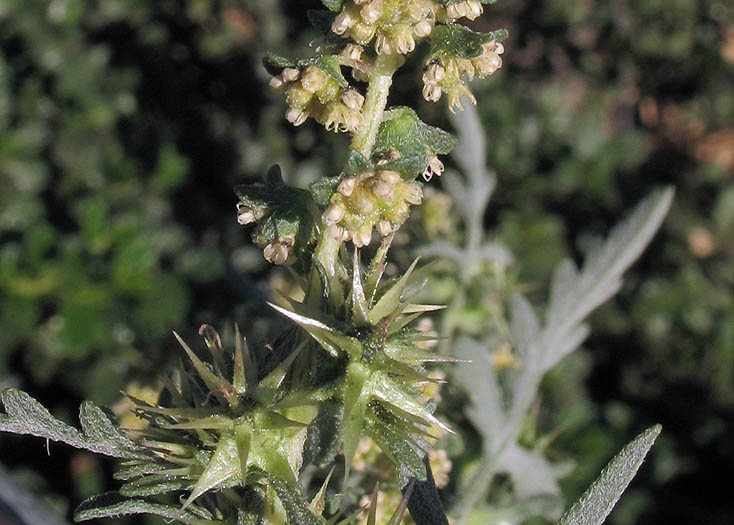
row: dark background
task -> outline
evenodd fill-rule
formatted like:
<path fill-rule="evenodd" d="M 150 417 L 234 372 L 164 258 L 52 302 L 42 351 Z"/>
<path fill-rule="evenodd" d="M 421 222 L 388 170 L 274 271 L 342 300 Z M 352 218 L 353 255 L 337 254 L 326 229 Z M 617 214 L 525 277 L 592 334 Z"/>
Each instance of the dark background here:
<path fill-rule="evenodd" d="M 176 355 L 171 329 L 191 336 L 202 321 L 222 326 L 235 320 L 257 335 L 267 322 L 252 289 L 271 274 L 235 221 L 232 185 L 259 178 L 271 163 L 280 162 L 290 183 L 301 185 L 337 172 L 347 139 L 324 134 L 313 122 L 294 130 L 283 120 L 284 103 L 269 93 L 260 58 L 266 48 L 288 56 L 304 55 L 315 34 L 307 28 L 302 9 L 319 3 L 269 0 L 188 0 L 172 1 L 11 0 L 0 4 L 0 385 L 24 388 L 59 416 L 71 422 L 81 399 L 117 407 L 120 389 L 144 391 Z M 559 407 L 558 420 L 582 406 L 585 414 L 570 421 L 554 446 L 577 460 L 578 468 L 563 484 L 570 501 L 579 495 L 610 457 L 641 429 L 659 421 L 665 428 L 648 462 L 612 517 L 614 523 L 731 523 L 734 507 L 727 481 L 734 468 L 734 44 L 734 6 L 725 1 L 501 0 L 471 26 L 482 30 L 509 28 L 503 69 L 488 80 L 473 84 L 499 183 L 485 225 L 516 254 L 518 278 L 538 290 L 546 289 L 552 266 L 567 254 L 579 260 L 590 235 L 603 233 L 654 186 L 674 184 L 677 200 L 660 234 L 630 274 L 619 297 L 595 314 L 582 357 L 547 379 L 543 399 Z M 66 516 L 83 497 L 113 487 L 108 463 L 54 444 L 48 457 L 42 439 L 0 437 L 0 461 Z M 390 101 L 415 105 L 421 73 L 417 59 L 403 71 Z M 418 109 L 427 122 L 446 127 L 445 106 L 422 103 Z"/>

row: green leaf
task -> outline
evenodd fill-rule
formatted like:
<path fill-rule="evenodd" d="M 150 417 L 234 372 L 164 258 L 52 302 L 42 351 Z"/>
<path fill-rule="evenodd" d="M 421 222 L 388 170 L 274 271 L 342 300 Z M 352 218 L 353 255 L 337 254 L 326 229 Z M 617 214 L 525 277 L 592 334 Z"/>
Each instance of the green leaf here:
<path fill-rule="evenodd" d="M 74 512 L 74 521 L 78 522 L 92 519 L 113 518 L 124 515 L 143 514 L 152 514 L 171 520 L 177 520 L 190 525 L 223 525 L 223 522 L 215 521 L 209 512 L 200 507 L 192 506 L 186 511 L 179 506 L 171 506 L 140 499 L 128 499 L 115 492 L 108 492 L 88 499 L 81 503 Z"/>
<path fill-rule="evenodd" d="M 411 274 L 420 259 L 416 258 L 403 276 L 388 289 L 371 309 L 368 315 L 369 322 L 374 326 L 381 320 L 391 314 L 395 310 L 399 303 L 404 289 L 407 284 Z"/>
<path fill-rule="evenodd" d="M 269 171 L 265 183 L 246 184 L 235 186 L 234 190 L 241 202 L 264 217 L 258 221 L 258 226 L 253 235 L 264 241 L 276 240 L 291 237 L 295 238 L 296 247 L 300 250 L 316 238 L 317 232 L 314 216 L 316 212 L 314 201 L 308 191 L 289 186 L 283 182 L 279 166 L 275 165 Z"/>
<path fill-rule="evenodd" d="M 300 487 L 285 481 L 271 477 L 270 484 L 277 494 L 285 510 L 290 523 L 302 525 L 322 525 L 322 521 L 311 512 L 308 502 L 304 499 Z"/>
<path fill-rule="evenodd" d="M 268 73 L 273 76 L 278 75 L 285 68 L 291 68 L 296 67 L 296 62 L 289 59 L 270 52 L 267 52 L 263 58 L 263 65 Z"/>
<path fill-rule="evenodd" d="M 599 477 L 561 519 L 558 525 L 593 525 L 602 524 L 611 511 L 618 500 L 636 474 L 644 459 L 662 429 L 659 424 L 644 431 L 618 453 L 604 469 Z"/>
<path fill-rule="evenodd" d="M 238 450 L 235 438 L 230 434 L 223 434 L 212 457 L 183 506 L 184 509 L 190 505 L 194 500 L 208 491 L 218 487 L 222 485 L 240 473 L 240 464 Z"/>
<path fill-rule="evenodd" d="M 358 151 L 354 149 L 350 149 L 347 156 L 344 168 L 344 173 L 350 176 L 357 175 L 362 173 L 372 171 L 375 166 Z"/>
<path fill-rule="evenodd" d="M 374 149 L 373 160 L 388 159 L 388 163 L 380 163 L 381 169 L 398 171 L 408 181 L 427 170 L 430 154 L 448 154 L 456 144 L 456 139 L 449 133 L 435 127 L 430 126 L 421 121 L 412 109 L 405 107 L 401 107 L 388 110 L 380 126 Z"/>
<path fill-rule="evenodd" d="M 322 0 L 323 5 L 326 7 L 331 11 L 336 12 L 341 10 L 343 6 L 344 2 L 344 0 Z"/>
<path fill-rule="evenodd" d="M 343 177 L 341 176 L 329 177 L 323 177 L 317 180 L 310 185 L 309 188 L 311 195 L 316 203 L 322 206 L 327 206 L 338 185 L 341 181 Z"/>
<path fill-rule="evenodd" d="M 167 475 L 157 475 L 155 476 L 148 476 L 142 479 L 133 481 L 123 484 L 120 488 L 119 492 L 122 496 L 129 497 L 142 497 L 163 494 L 170 492 L 189 490 L 195 483 L 192 479 L 173 478 Z"/>
<path fill-rule="evenodd" d="M 419 450 L 402 436 L 392 431 L 384 424 L 378 423 L 369 425 L 368 430 L 369 435 L 386 455 L 397 465 L 400 465 L 408 471 L 410 475 L 420 481 L 426 481 L 426 469 Z"/>
<path fill-rule="evenodd" d="M 334 399 L 319 404 L 318 413 L 316 417 L 309 426 L 306 442 L 304 446 L 304 460 L 305 464 L 312 463 L 318 467 L 322 468 L 332 463 L 339 450 L 341 443 L 340 429 L 343 416 L 343 405 Z"/>
<path fill-rule="evenodd" d="M 31 435 L 65 443 L 74 447 L 122 459 L 151 459 L 148 451 L 131 440 L 117 427 L 103 410 L 88 401 L 81 404 L 79 417 L 83 433 L 55 418 L 39 402 L 23 391 L 12 389 L 5 389 L 2 394 L 2 400 L 7 414 L 0 414 L 0 431 L 26 435 Z"/>
<path fill-rule="evenodd" d="M 487 33 L 477 33 L 464 26 L 456 24 L 436 25 L 431 35 L 428 61 L 446 57 L 457 57 L 470 59 L 478 57 L 483 51 L 482 45 L 492 40 L 502 43 L 508 36 L 508 32 L 504 29 L 494 31 Z"/>
<path fill-rule="evenodd" d="M 338 56 L 325 54 L 294 61 L 276 54 L 268 52 L 263 58 L 263 64 L 267 72 L 274 76 L 280 74 L 284 68 L 298 68 L 302 69 L 312 65 L 316 65 L 332 78 L 341 88 L 347 88 L 349 85 L 342 73 Z"/>

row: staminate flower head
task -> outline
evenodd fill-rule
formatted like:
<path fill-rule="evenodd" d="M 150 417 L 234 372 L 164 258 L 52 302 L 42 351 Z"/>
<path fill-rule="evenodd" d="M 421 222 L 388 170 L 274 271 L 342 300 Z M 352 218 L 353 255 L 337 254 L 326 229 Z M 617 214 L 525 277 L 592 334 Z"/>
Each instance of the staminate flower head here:
<path fill-rule="evenodd" d="M 462 95 L 475 104 L 475 99 L 465 84 L 476 76 L 484 78 L 495 73 L 502 66 L 502 60 L 500 55 L 504 53 L 504 46 L 493 38 L 478 45 L 476 55 L 458 56 L 442 53 L 437 53 L 428 60 L 423 75 L 423 96 L 428 101 L 435 102 L 439 100 L 444 93 L 448 96 L 450 111 L 455 112 L 463 109 L 460 100 Z M 481 38 L 481 35 L 465 30 L 469 38 Z M 458 5 L 452 3 L 451 7 Z"/>
<path fill-rule="evenodd" d="M 356 89 L 348 87 L 340 72 L 335 79 L 333 74 L 325 70 L 326 63 L 312 64 L 299 68 L 287 67 L 271 79 L 270 86 L 277 92 L 284 95 L 287 103 L 286 119 L 295 126 L 301 126 L 310 116 L 323 125 L 328 131 L 341 132 L 354 132 L 361 123 L 361 110 L 364 98 Z M 354 46 L 347 53 L 354 57 L 362 53 Z M 322 57 L 322 61 L 328 59 Z"/>
<path fill-rule="evenodd" d="M 410 205 L 420 204 L 422 197 L 422 189 L 419 183 L 405 180 L 397 172 L 388 170 L 378 170 L 347 177 L 340 181 L 330 203 L 322 215 L 322 221 L 327 228 L 331 228 L 332 235 L 338 239 L 351 240 L 358 248 L 371 243 L 373 228 L 376 228 L 380 236 L 385 237 L 394 231 L 407 219 Z"/>
<path fill-rule="evenodd" d="M 443 9 L 431 0 L 407 0 L 397 2 L 393 0 L 348 0 L 332 22 L 331 29 L 335 34 L 351 39 L 361 46 L 366 46 L 374 40 L 377 55 L 397 53 L 403 55 L 411 53 L 415 48 L 417 41 L 430 35 L 436 19 L 436 12 Z"/>

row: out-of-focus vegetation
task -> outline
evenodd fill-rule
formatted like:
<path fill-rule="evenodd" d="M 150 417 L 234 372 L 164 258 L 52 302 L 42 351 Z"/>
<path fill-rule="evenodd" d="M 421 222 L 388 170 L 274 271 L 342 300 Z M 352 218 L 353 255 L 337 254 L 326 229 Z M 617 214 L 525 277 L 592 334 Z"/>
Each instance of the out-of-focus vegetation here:
<path fill-rule="evenodd" d="M 269 97 L 259 58 L 266 48 L 291 56 L 307 24 L 290 7 L 303 2 L 268 0 L 32 0 L 0 1 L 0 384 L 21 386 L 60 412 L 73 412 L 81 396 L 108 405 L 131 380 L 148 385 L 172 354 L 170 331 L 209 322 L 254 323 L 261 310 L 252 297 L 253 283 L 267 277 L 260 254 L 236 227 L 231 187 L 279 162 L 286 176 L 305 185 L 344 151 L 342 140 L 315 147 L 316 126 L 289 129 L 281 117 L 284 108 Z M 474 88 L 488 139 L 489 162 L 499 181 L 485 220 L 486 229 L 515 253 L 510 274 L 486 280 L 458 318 L 496 321 L 507 289 L 520 286 L 540 305 L 553 267 L 565 255 L 579 259 L 616 220 L 654 186 L 674 184 L 677 199 L 663 231 L 630 276 L 620 296 L 592 318 L 592 338 L 544 381 L 541 408 L 523 438 L 530 444 L 547 437 L 547 454 L 577 460 L 575 471 L 561 482 L 568 499 L 580 494 L 614 452 L 644 427 L 659 421 L 664 425 L 642 490 L 632 487 L 611 518 L 614 523 L 724 522 L 734 511 L 726 489 L 713 482 L 734 468 L 734 295 L 734 7 L 723 1 L 503 0 L 476 23 L 511 29 L 502 71 Z M 85 455 L 70 456 L 56 447 L 52 466 L 65 473 L 48 482 L 62 507 L 103 488 L 102 471 Z M 43 449 L 10 455 L 21 442 L 2 437 L 0 459 L 14 466 L 35 459 L 42 477 L 49 467 Z M 429 224 L 427 235 L 456 236 L 456 215 L 439 196 L 429 200 L 443 219 Z M 442 105 L 422 108 L 435 122 L 444 118 Z M 26 482 L 40 486 L 39 473 L 24 472 Z M 448 391 L 443 402 L 459 399 Z"/>

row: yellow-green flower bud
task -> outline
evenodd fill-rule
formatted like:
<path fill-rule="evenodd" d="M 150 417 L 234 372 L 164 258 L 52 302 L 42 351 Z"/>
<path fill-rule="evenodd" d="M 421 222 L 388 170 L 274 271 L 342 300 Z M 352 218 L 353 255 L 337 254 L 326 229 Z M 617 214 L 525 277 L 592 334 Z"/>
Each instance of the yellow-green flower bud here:
<path fill-rule="evenodd" d="M 315 93 L 323 88 L 327 82 L 328 78 L 326 74 L 321 69 L 313 65 L 306 69 L 301 78 L 301 84 L 303 89 L 311 93 Z"/>

